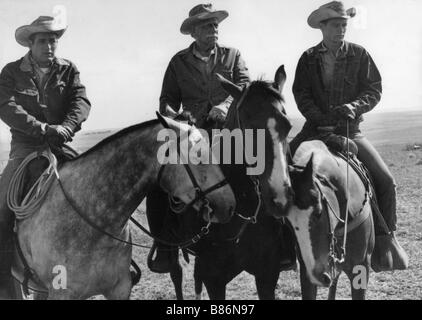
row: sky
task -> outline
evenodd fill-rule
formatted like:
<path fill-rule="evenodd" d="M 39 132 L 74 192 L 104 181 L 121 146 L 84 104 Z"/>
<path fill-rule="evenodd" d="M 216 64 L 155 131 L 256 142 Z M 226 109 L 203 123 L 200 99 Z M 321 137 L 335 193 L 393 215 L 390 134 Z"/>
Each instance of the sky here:
<path fill-rule="evenodd" d="M 14 37 L 16 28 L 30 23 L 41 15 L 53 15 L 54 7 L 65 6 L 68 29 L 60 40 L 57 55 L 73 61 L 81 72 L 81 78 L 92 104 L 91 114 L 83 126 L 84 130 L 93 130 L 109 128 L 120 128 L 151 119 L 157 109 L 163 76 L 171 57 L 179 51 L 187 47 L 193 41 L 192 37 L 179 33 L 180 26 L 191 8 L 201 2 L 197 0 L 61 0 L 0 0 L 0 67 L 25 55 L 27 49 L 17 44 Z M 252 80 L 261 77 L 271 80 L 276 70 L 281 64 L 285 65 L 288 78 L 285 91 L 287 113 L 292 117 L 300 117 L 291 91 L 296 65 L 302 52 L 318 43 L 322 39 L 320 31 L 309 27 L 306 22 L 308 15 L 328 0 L 212 0 L 214 8 L 229 11 L 229 17 L 219 25 L 219 43 L 239 49 L 250 71 Z M 363 45 L 372 56 L 383 77 L 383 98 L 373 112 L 398 111 L 422 109 L 422 20 L 420 16 L 422 9 L 422 0 L 349 0 L 344 2 L 347 8 L 355 6 L 359 14 L 350 22 L 346 40 Z M 7 126 L 0 121 L 0 139 L 8 139 L 9 135 Z"/>

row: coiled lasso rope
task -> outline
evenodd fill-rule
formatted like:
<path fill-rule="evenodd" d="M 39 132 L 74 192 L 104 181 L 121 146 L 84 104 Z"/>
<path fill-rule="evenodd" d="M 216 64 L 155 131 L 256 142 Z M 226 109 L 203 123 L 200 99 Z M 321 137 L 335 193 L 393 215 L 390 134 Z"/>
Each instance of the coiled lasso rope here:
<path fill-rule="evenodd" d="M 7 194 L 7 203 L 10 209 L 15 212 L 16 218 L 18 220 L 24 220 L 38 210 L 48 191 L 55 177 L 59 178 L 57 170 L 57 160 L 56 158 L 49 148 L 41 152 L 34 152 L 27 156 L 19 166 L 13 176 L 10 183 Z M 25 173 L 28 165 L 33 159 L 44 157 L 50 162 L 48 167 L 37 180 L 25 196 L 21 202 L 20 200 L 24 187 Z"/>

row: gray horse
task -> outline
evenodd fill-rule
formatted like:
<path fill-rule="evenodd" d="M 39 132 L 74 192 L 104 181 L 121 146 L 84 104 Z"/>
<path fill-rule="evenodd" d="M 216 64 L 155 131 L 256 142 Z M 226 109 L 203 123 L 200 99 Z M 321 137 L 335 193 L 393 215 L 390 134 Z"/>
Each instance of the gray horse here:
<path fill-rule="evenodd" d="M 179 137 L 192 131 L 190 127 L 162 117 L 162 121 L 154 120 L 127 128 L 104 140 L 82 155 L 61 165 L 58 171 L 61 183 L 54 181 L 38 211 L 28 218 L 19 222 L 17 226 L 19 242 L 24 256 L 36 279 L 48 289 L 48 299 L 85 299 L 94 295 L 102 294 L 109 299 L 129 299 L 132 286 L 129 269 L 133 247 L 129 244 L 121 242 L 98 230 L 100 228 L 109 234 L 126 241 L 131 241 L 128 219 L 145 197 L 149 188 L 157 182 L 173 198 L 200 211 L 206 220 L 223 223 L 228 222 L 236 204 L 232 190 L 226 183 L 222 183 L 225 179 L 218 165 L 206 164 L 168 164 L 164 166 L 157 160 L 157 154 L 163 143 L 158 141 L 157 136 L 163 130 L 172 129 Z M 205 192 L 198 198 L 198 190 L 195 185 Z M 188 138 L 188 147 L 192 148 L 192 143 Z M 182 144 L 181 138 L 174 143 Z M 179 157 L 178 153 L 169 157 Z M 64 278 L 57 282 L 59 276 Z"/>

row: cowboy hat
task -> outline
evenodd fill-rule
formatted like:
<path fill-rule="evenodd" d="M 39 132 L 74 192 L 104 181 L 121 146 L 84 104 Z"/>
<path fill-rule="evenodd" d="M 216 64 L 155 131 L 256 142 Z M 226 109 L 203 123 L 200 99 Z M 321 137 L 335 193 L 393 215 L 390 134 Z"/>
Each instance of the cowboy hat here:
<path fill-rule="evenodd" d="M 66 30 L 67 26 L 60 25 L 57 20 L 52 17 L 48 16 L 41 16 L 38 18 L 29 25 L 25 25 L 18 28 L 15 33 L 15 38 L 17 42 L 21 45 L 26 47 L 30 47 L 30 43 L 29 40 L 31 36 L 36 33 L 47 33 L 51 32 L 57 34 L 57 37 L 60 38 Z"/>
<path fill-rule="evenodd" d="M 323 5 L 316 10 L 311 13 L 307 21 L 309 25 L 313 28 L 319 29 L 320 28 L 319 24 L 323 21 L 330 20 L 328 19 L 342 18 L 346 19 L 353 18 L 356 14 L 356 9 L 352 8 L 345 10 L 344 4 L 339 1 L 333 1 Z"/>
<path fill-rule="evenodd" d="M 212 4 L 200 4 L 191 9 L 189 13 L 189 18 L 185 19 L 181 26 L 180 30 L 182 34 L 187 34 L 185 35 L 191 34 L 192 28 L 200 23 L 211 19 L 215 19 L 219 23 L 229 16 L 228 12 L 224 10 L 217 11 L 212 9 Z"/>

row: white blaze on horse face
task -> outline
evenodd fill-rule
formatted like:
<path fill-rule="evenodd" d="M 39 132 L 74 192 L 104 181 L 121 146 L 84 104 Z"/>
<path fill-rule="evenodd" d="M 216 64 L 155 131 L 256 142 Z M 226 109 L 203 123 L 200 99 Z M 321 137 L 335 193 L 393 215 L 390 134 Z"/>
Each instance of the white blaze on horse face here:
<path fill-rule="evenodd" d="M 283 207 L 287 206 L 289 201 L 287 196 L 287 192 L 286 188 L 291 186 L 290 180 L 287 169 L 288 168 L 286 160 L 284 156 L 284 147 L 280 140 L 279 134 L 276 129 L 276 121 L 273 117 L 267 120 L 267 126 L 271 136 L 273 143 L 274 154 L 274 158 L 273 169 L 270 175 L 269 182 L 270 186 L 275 192 L 276 198 L 273 199 L 275 203 L 281 204 Z"/>
<path fill-rule="evenodd" d="M 316 263 L 312 248 L 312 245 L 310 231 L 310 218 L 315 208 L 311 207 L 303 210 L 298 208 L 297 206 L 293 205 L 290 209 L 287 217 L 291 224 L 294 230 L 300 249 L 302 258 L 305 264 L 308 276 L 312 283 L 322 285 L 315 277 L 313 273 Z"/>

